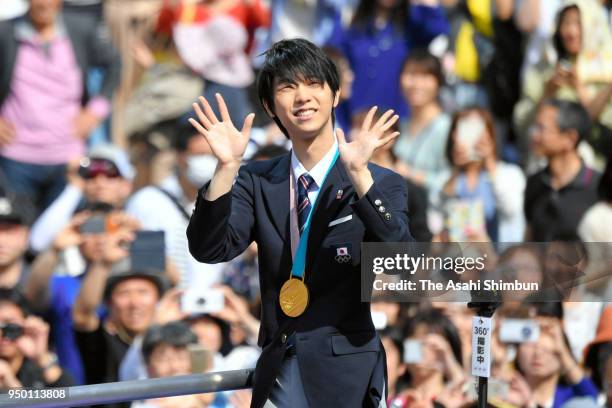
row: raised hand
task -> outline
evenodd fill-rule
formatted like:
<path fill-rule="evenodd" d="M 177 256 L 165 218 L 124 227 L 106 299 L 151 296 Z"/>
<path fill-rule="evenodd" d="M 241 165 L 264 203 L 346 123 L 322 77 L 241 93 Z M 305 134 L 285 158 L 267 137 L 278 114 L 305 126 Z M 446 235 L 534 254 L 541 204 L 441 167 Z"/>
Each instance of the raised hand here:
<path fill-rule="evenodd" d="M 339 144 L 340 158 L 348 172 L 358 172 L 366 169 L 368 163 L 376 149 L 386 144 L 399 135 L 399 132 L 393 132 L 389 133 L 388 131 L 398 119 L 399 115 L 393 115 L 393 110 L 388 110 L 372 125 L 373 119 L 378 107 L 373 107 L 369 111 L 365 118 L 360 130 L 353 133 L 353 139 L 350 143 L 346 141 L 344 133 L 341 129 L 337 129 L 337 135 Z"/>
<path fill-rule="evenodd" d="M 28 358 L 42 365 L 44 365 L 39 362 L 46 357 L 48 350 L 49 325 L 40 318 L 35 316 L 28 316 L 25 321 L 23 326 L 25 334 L 17 339 L 17 345 L 21 352 Z"/>
<path fill-rule="evenodd" d="M 174 288 L 167 290 L 158 303 L 155 314 L 154 319 L 155 324 L 163 325 L 173 321 L 181 320 L 188 317 L 188 313 L 182 311 L 180 303 L 181 297 L 184 293 L 184 289 L 178 288 Z"/>
<path fill-rule="evenodd" d="M 79 230 L 80 226 L 92 215 L 89 211 L 83 211 L 73 217 L 65 227 L 58 234 L 55 238 L 52 244 L 53 249 L 59 252 L 64 250 L 70 246 L 82 244 L 83 238 Z"/>
<path fill-rule="evenodd" d="M 204 97 L 198 97 L 202 107 L 198 103 L 194 103 L 193 107 L 199 120 L 199 122 L 192 118 L 188 119 L 196 130 L 204 136 L 209 144 L 214 155 L 219 162 L 220 166 L 236 165 L 240 164 L 248 143 L 253 120 L 255 115 L 252 113 L 245 118 L 241 131 L 237 130 L 231 120 L 228 109 L 222 96 L 217 93 L 216 97 L 221 115 L 221 121 L 219 121 L 208 102 Z"/>
<path fill-rule="evenodd" d="M 100 124 L 101 120 L 96 114 L 87 109 L 82 109 L 76 117 L 73 122 L 74 130 L 75 134 L 79 139 L 86 140 L 94 129 Z"/>

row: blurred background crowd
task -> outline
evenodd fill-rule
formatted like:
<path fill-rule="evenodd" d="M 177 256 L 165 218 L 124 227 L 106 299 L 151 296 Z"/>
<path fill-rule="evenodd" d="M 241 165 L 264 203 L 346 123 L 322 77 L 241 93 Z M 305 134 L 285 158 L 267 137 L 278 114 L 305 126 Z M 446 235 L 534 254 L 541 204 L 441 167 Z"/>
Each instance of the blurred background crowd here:
<path fill-rule="evenodd" d="M 341 102 L 335 111 L 336 123 L 349 135 L 373 105 L 399 113 L 399 138 L 376 153 L 375 162 L 403 174 L 408 185 L 411 232 L 419 242 L 488 242 L 522 279 L 545 276 L 554 266 L 554 257 L 523 242 L 612 242 L 612 3 L 604 0 L 0 0 L 0 388 L 66 386 L 254 367 L 258 354 L 259 281 L 256 244 L 230 263 L 210 265 L 197 263 L 189 254 L 185 232 L 198 189 L 212 177 L 216 162 L 207 143 L 187 123 L 198 95 L 223 94 L 235 124 L 252 111 L 257 113 L 245 160 L 263 160 L 288 152 L 289 142 L 259 105 L 254 84 L 262 52 L 278 39 L 304 37 L 323 47 L 338 68 L 341 79 Z M 503 306 L 496 315 L 490 400 L 494 407 L 612 407 L 612 308 L 607 307 L 608 287 L 594 283 L 566 303 L 521 302 Z M 381 293 L 373 297 L 373 318 L 387 352 L 390 407 L 470 407 L 476 397 L 470 372 L 472 315 L 464 303 L 394 302 Z M 249 407 L 249 390 L 108 405 L 112 407 Z M 611 249 L 605 244 L 582 260 L 587 264 Z"/>

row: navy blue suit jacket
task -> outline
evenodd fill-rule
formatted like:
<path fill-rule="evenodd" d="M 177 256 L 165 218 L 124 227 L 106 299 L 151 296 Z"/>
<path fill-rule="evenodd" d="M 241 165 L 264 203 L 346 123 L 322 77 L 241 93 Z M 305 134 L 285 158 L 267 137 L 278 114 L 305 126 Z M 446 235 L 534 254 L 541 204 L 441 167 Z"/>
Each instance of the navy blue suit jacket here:
<path fill-rule="evenodd" d="M 401 242 L 411 240 L 408 223 L 406 182 L 398 174 L 370 163 L 369 167 L 374 179 L 374 186 L 359 200 L 340 158 L 334 165 L 320 190 L 317 204 L 313 213 L 306 258 L 305 279 L 310 295 L 309 304 L 305 312 L 297 318 L 289 318 L 281 311 L 278 298 L 281 286 L 288 278 L 292 266 L 289 197 L 290 153 L 274 159 L 251 163 L 242 167 L 231 191 L 213 201 L 204 200 L 206 185 L 200 192 L 187 230 L 190 252 L 198 261 L 210 263 L 228 261 L 242 253 L 253 240 L 258 244 L 262 309 L 261 326 L 258 343 L 264 349 L 255 369 L 252 407 L 262 407 L 272 388 L 282 361 L 288 336 L 295 331 L 296 349 L 304 390 L 310 405 L 316 407 L 340 407 L 377 406 L 380 399 L 385 398 L 382 385 L 386 382 L 386 368 L 384 351 L 372 323 L 369 303 L 361 303 L 360 244 L 365 241 Z M 349 262 L 336 261 L 337 248 L 347 248 L 351 257 Z M 352 220 L 329 227 L 329 222 L 352 214 Z M 338 200 L 339 189 L 343 193 Z"/>

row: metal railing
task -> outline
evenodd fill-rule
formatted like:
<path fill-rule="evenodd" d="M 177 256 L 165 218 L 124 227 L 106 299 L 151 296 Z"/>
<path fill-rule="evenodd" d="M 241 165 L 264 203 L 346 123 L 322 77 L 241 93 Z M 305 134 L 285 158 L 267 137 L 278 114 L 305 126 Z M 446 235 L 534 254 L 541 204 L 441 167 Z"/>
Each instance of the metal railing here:
<path fill-rule="evenodd" d="M 0 394 L 0 407 L 60 408 L 94 405 L 182 395 L 206 393 L 242 389 L 252 387 L 252 379 L 254 370 L 235 370 L 229 371 L 149 379 L 98 384 L 70 387 L 65 389 L 65 398 L 43 399 L 23 398 L 10 397 L 9 394 Z"/>

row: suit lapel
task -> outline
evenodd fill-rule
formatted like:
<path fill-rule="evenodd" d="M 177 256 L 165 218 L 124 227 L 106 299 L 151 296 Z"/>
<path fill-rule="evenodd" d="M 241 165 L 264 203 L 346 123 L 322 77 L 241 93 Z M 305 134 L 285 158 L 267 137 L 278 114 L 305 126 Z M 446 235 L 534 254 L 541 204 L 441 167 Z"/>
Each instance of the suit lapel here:
<path fill-rule="evenodd" d="M 261 183 L 262 187 L 262 193 L 265 203 L 265 208 L 267 208 L 273 224 L 284 241 L 290 245 L 289 199 L 289 182 L 290 160 L 290 153 L 283 156 L 272 170 L 267 177 L 262 177 Z"/>
<path fill-rule="evenodd" d="M 329 173 L 319 193 L 316 206 L 312 217 L 308 241 L 305 269 L 306 281 L 309 277 L 313 263 L 328 228 L 328 224 L 347 203 L 351 195 L 349 190 L 352 189 L 352 184 L 339 158 Z M 342 198 L 337 200 L 337 192 L 342 189 Z"/>

